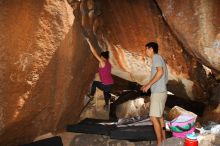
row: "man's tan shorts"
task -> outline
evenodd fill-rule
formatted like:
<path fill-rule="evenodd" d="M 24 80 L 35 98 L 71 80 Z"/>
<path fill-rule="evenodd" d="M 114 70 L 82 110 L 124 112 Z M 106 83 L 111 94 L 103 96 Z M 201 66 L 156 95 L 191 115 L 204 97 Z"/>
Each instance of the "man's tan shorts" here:
<path fill-rule="evenodd" d="M 165 106 L 165 105 L 167 98 L 167 91 L 159 93 L 151 93 L 150 100 L 150 110 L 149 115 L 153 117 L 162 117 Z"/>

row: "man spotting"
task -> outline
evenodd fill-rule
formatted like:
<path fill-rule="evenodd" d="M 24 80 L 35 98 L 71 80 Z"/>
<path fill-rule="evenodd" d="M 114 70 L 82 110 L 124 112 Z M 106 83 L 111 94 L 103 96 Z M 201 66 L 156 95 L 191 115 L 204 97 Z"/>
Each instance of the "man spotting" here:
<path fill-rule="evenodd" d="M 157 139 L 157 146 L 159 146 L 162 142 L 162 141 L 166 139 L 165 130 L 165 125 L 163 117 L 163 112 L 164 110 L 167 97 L 167 90 L 166 86 L 168 79 L 168 73 L 165 61 L 163 59 L 158 53 L 158 44 L 154 42 L 150 42 L 145 45 L 145 54 L 148 58 L 152 60 L 151 73 L 151 78 L 149 82 L 141 88 L 146 93 L 149 88 L 151 89 L 150 104 L 150 110 L 149 115 L 151 120 L 153 124 Z"/>

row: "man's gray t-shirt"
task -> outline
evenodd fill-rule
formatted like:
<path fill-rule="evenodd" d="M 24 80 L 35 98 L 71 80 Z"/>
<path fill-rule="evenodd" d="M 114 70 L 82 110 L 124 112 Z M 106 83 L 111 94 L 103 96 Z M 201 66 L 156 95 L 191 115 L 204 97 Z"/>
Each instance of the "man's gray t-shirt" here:
<path fill-rule="evenodd" d="M 161 56 L 157 54 L 154 54 L 152 61 L 151 72 L 151 79 L 153 78 L 157 71 L 157 67 L 162 67 L 163 69 L 163 74 L 161 78 L 151 86 L 151 92 L 154 93 L 158 93 L 167 91 L 167 89 L 166 85 L 168 81 L 168 74 L 167 67 L 165 62 Z"/>

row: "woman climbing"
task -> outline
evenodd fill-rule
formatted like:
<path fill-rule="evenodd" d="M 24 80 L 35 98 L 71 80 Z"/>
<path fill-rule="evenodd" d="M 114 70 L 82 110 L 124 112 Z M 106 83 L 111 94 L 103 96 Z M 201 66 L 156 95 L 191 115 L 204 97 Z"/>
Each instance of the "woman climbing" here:
<path fill-rule="evenodd" d="M 98 71 L 100 79 L 100 81 L 93 81 L 90 94 L 90 98 L 93 98 L 96 91 L 96 88 L 98 88 L 103 91 L 105 102 L 105 108 L 108 108 L 109 102 L 109 101 L 111 97 L 110 90 L 111 92 L 111 86 L 113 85 L 113 81 L 111 73 L 111 69 L 112 67 L 109 61 L 109 51 L 101 52 L 100 57 L 97 53 L 95 49 L 92 45 L 88 38 L 86 38 L 86 40 L 88 43 L 90 47 L 90 49 L 92 53 L 99 62 L 99 66 Z"/>

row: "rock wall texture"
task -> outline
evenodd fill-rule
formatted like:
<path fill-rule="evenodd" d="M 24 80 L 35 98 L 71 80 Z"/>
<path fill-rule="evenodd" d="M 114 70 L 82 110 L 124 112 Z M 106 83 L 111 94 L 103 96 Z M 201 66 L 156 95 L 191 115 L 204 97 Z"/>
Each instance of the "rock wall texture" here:
<path fill-rule="evenodd" d="M 105 32 L 100 42 L 106 42 L 103 48 L 107 48 L 111 51 L 112 57 L 112 63 L 114 67 L 113 73 L 118 76 L 131 81 L 135 81 L 141 84 L 145 84 L 149 78 L 150 70 L 150 66 L 146 64 L 146 60 L 144 60 L 142 56 L 145 44 L 150 41 L 154 41 L 158 42 L 160 49 L 159 53 L 164 57 L 168 65 L 169 71 L 169 84 L 168 86 L 169 90 L 177 95 L 187 98 L 196 99 L 200 99 L 205 97 L 206 80 L 206 76 L 202 67 L 201 64 L 185 51 L 182 45 L 172 33 L 172 32 L 162 17 L 158 7 L 152 0 L 143 1 L 139 0 L 135 1 L 118 1 L 100 1 L 102 10 L 101 17 L 103 21 L 104 28 L 103 32 Z M 204 80 L 200 80 L 202 75 Z"/>
<path fill-rule="evenodd" d="M 1 83 L 0 88 L 0 144 L 5 146 L 23 144 L 29 142 L 37 136 L 52 131 L 56 131 L 64 128 L 67 124 L 78 120 L 79 115 L 83 105 L 83 97 L 93 77 L 96 64 L 93 57 L 90 53 L 82 37 L 79 25 L 75 21 L 72 8 L 66 1 L 42 0 L 37 1 L 33 0 L 4 0 L 0 2 L 0 33 L 0 79 Z M 84 77 L 83 79 L 79 77 Z"/>
<path fill-rule="evenodd" d="M 219 16 L 220 12 L 220 0 L 193 0 L 195 1 L 187 0 L 178 1 L 166 0 L 156 0 L 162 12 L 163 16 L 166 20 L 172 30 L 178 38 L 178 40 L 182 43 L 184 47 L 189 53 L 195 57 L 202 63 L 220 72 L 220 20 Z"/>
<path fill-rule="evenodd" d="M 209 42 L 204 34 L 191 39 L 187 32 L 175 31 L 178 30 L 176 25 L 171 26 L 169 21 L 169 27 L 164 19 L 157 4 L 154 0 L 137 0 L 133 1 L 129 0 L 68 0 L 68 2 L 64 0 L 55 1 L 51 0 L 0 0 L 0 6 L 0 79 L 1 83 L 0 88 L 0 145 L 9 146 L 23 144 L 29 142 L 39 135 L 64 129 L 65 125 L 76 122 L 84 105 L 83 99 L 93 78 L 98 66 L 97 62 L 90 52 L 86 43 L 82 32 L 87 33 L 99 53 L 102 50 L 109 50 L 111 54 L 111 62 L 113 66 L 113 74 L 127 80 L 138 82 L 140 84 L 145 84 L 149 78 L 150 70 L 150 65 L 146 64 L 147 60 L 143 56 L 144 44 L 149 41 L 158 41 L 160 48 L 160 53 L 167 62 L 169 71 L 169 90 L 177 95 L 194 100 L 202 100 L 207 98 L 207 84 L 206 75 L 201 63 L 204 63 L 216 70 L 219 70 L 217 53 L 219 49 L 218 34 L 209 23 L 210 18 L 209 15 L 217 13 L 217 7 L 213 6 L 213 13 L 208 13 L 206 17 L 202 12 L 209 11 L 210 7 L 199 7 L 201 12 L 197 18 L 201 16 L 202 20 L 208 19 L 201 23 L 201 32 L 206 34 L 206 29 L 215 32 L 210 34 L 210 42 L 214 44 L 213 47 L 217 50 L 215 55 L 212 51 L 208 51 L 214 57 L 207 59 L 207 51 L 199 49 L 205 46 L 210 47 Z M 219 21 L 216 16 L 214 23 L 217 25 Z M 197 41 L 201 38 L 205 40 L 199 43 Z M 197 26 L 190 23 L 193 27 L 198 30 Z M 177 14 L 173 10 L 172 14 Z M 179 24 L 183 25 L 179 19 Z M 190 41 L 193 41 L 193 47 Z M 192 48 L 198 48 L 196 51 Z"/>

